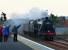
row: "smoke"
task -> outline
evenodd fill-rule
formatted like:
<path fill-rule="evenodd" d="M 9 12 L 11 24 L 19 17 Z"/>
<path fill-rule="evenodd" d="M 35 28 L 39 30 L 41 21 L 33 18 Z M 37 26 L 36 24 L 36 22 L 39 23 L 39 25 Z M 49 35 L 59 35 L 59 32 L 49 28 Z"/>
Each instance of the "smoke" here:
<path fill-rule="evenodd" d="M 14 13 L 11 15 L 11 19 L 33 19 L 34 20 L 40 18 L 47 17 L 48 15 L 48 14 L 47 10 L 43 10 L 38 8 L 32 8 L 28 13 L 22 14 L 18 14 Z"/>
<path fill-rule="evenodd" d="M 16 26 L 21 25 L 21 27 L 19 29 L 19 34 L 21 32 L 22 33 L 23 28 L 23 24 L 30 22 L 28 21 L 30 20 L 34 20 L 39 18 L 43 18 L 48 16 L 48 13 L 44 10 L 43 10 L 36 8 L 32 8 L 28 13 L 24 14 L 18 14 L 14 13 L 12 14 L 10 19 L 3 24 L 8 25 L 13 25 L 11 26 L 15 25 Z"/>
<path fill-rule="evenodd" d="M 7 23 L 6 21 L 6 26 L 8 24 L 12 25 L 16 25 L 17 26 L 21 24 L 23 25 L 23 24 L 28 22 L 30 20 L 35 20 L 35 19 L 47 17 L 48 15 L 47 11 L 37 8 L 32 8 L 28 13 L 24 14 L 18 14 L 14 13 L 12 14 L 10 19 L 9 19 Z"/>

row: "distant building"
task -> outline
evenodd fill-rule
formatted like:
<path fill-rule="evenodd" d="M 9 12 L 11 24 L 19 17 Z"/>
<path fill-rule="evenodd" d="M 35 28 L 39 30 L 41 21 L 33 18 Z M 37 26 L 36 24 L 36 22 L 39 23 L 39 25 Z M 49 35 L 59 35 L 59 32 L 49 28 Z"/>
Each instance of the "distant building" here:
<path fill-rule="evenodd" d="M 63 16 L 59 17 L 59 23 L 62 25 L 64 25 L 65 19 L 65 18 L 66 17 Z"/>
<path fill-rule="evenodd" d="M 68 19 L 66 19 L 64 23 L 65 26 L 68 27 Z"/>

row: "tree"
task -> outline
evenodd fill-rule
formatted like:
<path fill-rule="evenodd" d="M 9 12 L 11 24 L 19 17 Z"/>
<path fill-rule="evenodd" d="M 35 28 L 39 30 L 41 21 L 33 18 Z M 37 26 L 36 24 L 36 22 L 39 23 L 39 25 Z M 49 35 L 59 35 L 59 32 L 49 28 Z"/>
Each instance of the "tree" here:
<path fill-rule="evenodd" d="M 4 21 L 6 21 L 7 20 L 6 15 L 6 14 L 2 12 L 1 16 Z"/>
<path fill-rule="evenodd" d="M 58 16 L 53 15 L 55 14 L 50 14 L 50 19 L 54 25 L 58 24 L 59 20 L 58 21 Z"/>
<path fill-rule="evenodd" d="M 7 20 L 6 15 L 6 14 L 2 12 L 0 19 L 0 24 L 5 24 L 3 23 Z"/>

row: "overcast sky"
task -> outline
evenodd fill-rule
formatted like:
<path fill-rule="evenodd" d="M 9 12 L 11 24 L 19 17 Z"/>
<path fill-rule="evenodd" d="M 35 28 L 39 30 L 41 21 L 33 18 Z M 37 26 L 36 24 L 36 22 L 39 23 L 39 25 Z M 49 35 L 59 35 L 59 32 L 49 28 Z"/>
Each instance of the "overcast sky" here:
<path fill-rule="evenodd" d="M 68 0 L 0 0 L 0 14 L 2 11 L 8 14 L 6 15 L 9 16 L 13 13 L 16 13 L 21 14 L 29 12 L 30 9 L 34 7 L 36 7 L 40 9 L 48 10 L 49 13 L 51 13 L 51 12 L 55 14 L 56 15 L 63 15 L 68 16 Z"/>

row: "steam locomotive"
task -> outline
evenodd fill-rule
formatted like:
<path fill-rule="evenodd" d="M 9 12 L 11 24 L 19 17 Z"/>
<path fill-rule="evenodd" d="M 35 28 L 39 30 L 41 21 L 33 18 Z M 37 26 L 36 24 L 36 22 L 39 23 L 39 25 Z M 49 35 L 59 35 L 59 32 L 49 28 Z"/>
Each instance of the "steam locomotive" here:
<path fill-rule="evenodd" d="M 24 34 L 28 34 L 30 36 L 41 39 L 53 41 L 53 39 L 55 35 L 55 28 L 53 26 L 53 22 L 52 24 L 51 19 L 50 21 L 48 17 L 47 17 L 45 18 L 43 19 L 45 20 L 32 20 L 27 23 L 23 25 L 23 30 Z"/>

